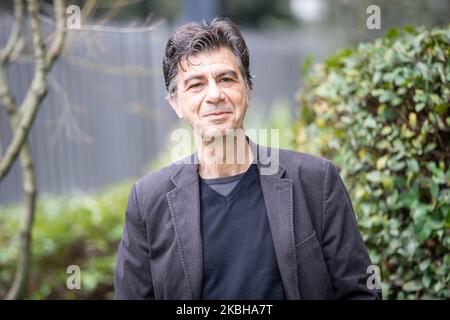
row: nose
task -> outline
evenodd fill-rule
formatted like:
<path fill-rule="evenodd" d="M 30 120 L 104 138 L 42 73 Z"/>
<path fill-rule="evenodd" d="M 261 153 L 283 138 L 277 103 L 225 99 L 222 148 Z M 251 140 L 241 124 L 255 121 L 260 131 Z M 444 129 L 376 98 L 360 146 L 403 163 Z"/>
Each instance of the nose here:
<path fill-rule="evenodd" d="M 208 86 L 208 90 L 206 98 L 206 102 L 212 104 L 216 104 L 222 100 L 223 98 L 222 92 L 220 87 L 214 82 L 211 82 Z"/>

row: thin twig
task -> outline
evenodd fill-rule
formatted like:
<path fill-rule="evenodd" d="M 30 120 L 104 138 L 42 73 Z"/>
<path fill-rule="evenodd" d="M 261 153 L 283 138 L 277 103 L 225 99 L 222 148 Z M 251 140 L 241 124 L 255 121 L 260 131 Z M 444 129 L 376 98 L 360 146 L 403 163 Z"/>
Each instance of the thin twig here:
<path fill-rule="evenodd" d="M 0 162 L 0 181 L 5 177 L 17 157 L 30 129 L 35 117 L 41 101 L 45 94 L 45 74 L 46 70 L 45 55 L 43 37 L 41 31 L 38 15 L 38 6 L 37 1 L 29 0 L 28 3 L 28 9 L 31 19 L 31 25 L 35 58 L 36 59 L 34 76 L 21 107 L 19 111 L 20 122 L 6 151 Z"/>
<path fill-rule="evenodd" d="M 13 16 L 14 20 L 14 24 L 9 37 L 6 45 L 4 49 L 0 53 L 0 64 L 4 65 L 9 62 L 12 54 L 18 41 L 21 30 L 23 14 L 22 15 L 23 8 L 22 4 L 22 0 L 14 0 L 14 12 Z"/>
<path fill-rule="evenodd" d="M 54 144 L 60 133 L 62 128 L 65 127 L 67 135 L 69 138 L 80 144 L 90 145 L 94 142 L 93 138 L 90 136 L 80 128 L 74 116 L 66 93 L 61 86 L 53 76 L 49 73 L 48 78 L 49 83 L 58 95 L 59 94 L 62 100 L 62 112 L 60 117 L 56 120 L 57 124 L 57 130 L 52 138 L 52 143 Z"/>

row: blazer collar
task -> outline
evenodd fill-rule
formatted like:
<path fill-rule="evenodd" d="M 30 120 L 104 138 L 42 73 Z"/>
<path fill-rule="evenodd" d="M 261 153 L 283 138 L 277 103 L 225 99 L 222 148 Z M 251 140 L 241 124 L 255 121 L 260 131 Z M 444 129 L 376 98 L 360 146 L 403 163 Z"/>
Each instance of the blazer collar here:
<path fill-rule="evenodd" d="M 254 156 L 253 163 L 256 163 L 260 174 L 270 176 L 274 178 L 281 178 L 285 172 L 285 169 L 281 167 L 278 159 L 279 151 L 275 149 L 265 147 L 255 143 L 247 136 L 247 140 Z M 179 169 L 174 174 L 171 179 L 175 186 L 180 186 L 184 184 L 188 184 L 198 179 L 199 165 L 199 160 L 197 152 L 194 152 L 193 154 L 178 161 L 174 164 L 179 165 Z"/>

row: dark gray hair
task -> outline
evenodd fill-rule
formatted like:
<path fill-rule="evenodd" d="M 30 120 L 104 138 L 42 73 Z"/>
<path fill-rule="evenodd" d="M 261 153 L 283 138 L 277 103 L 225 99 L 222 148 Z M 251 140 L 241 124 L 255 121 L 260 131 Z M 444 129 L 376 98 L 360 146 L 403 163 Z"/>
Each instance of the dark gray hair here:
<path fill-rule="evenodd" d="M 209 23 L 204 22 L 202 23 L 192 22 L 179 27 L 172 35 L 169 39 L 165 51 L 165 55 L 162 62 L 166 89 L 170 95 L 176 92 L 176 81 L 178 65 L 183 57 L 189 62 L 189 57 L 196 54 L 210 50 L 225 47 L 229 48 L 235 56 L 243 78 L 248 89 L 252 89 L 253 85 L 249 67 L 249 51 L 242 35 L 237 26 L 229 18 L 216 18 Z"/>

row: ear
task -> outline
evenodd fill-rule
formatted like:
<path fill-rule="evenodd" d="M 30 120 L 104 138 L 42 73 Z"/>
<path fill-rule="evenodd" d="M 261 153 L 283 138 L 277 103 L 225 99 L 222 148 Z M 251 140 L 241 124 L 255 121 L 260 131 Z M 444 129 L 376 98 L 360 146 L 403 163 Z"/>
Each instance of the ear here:
<path fill-rule="evenodd" d="M 177 99 L 174 95 L 169 95 L 168 100 L 170 105 L 173 109 L 177 115 L 180 119 L 184 118 L 182 109 L 179 105 Z"/>
<path fill-rule="evenodd" d="M 251 107 L 250 106 L 250 102 L 252 93 L 252 89 L 248 88 L 247 90 L 246 97 L 247 108 Z"/>

